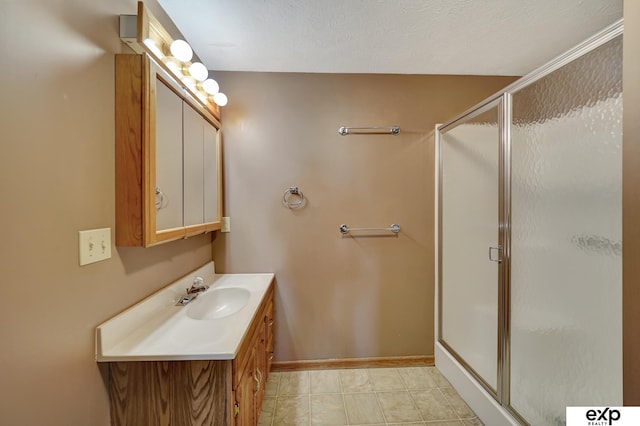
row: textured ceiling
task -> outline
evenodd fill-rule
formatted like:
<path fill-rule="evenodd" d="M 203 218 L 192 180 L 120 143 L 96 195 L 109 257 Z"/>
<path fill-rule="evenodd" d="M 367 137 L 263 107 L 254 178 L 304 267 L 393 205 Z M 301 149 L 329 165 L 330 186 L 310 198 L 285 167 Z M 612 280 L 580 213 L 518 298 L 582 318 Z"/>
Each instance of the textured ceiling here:
<path fill-rule="evenodd" d="M 613 22 L 622 17 L 622 0 L 158 0 L 206 66 L 211 70 L 295 72 L 436 74 L 524 75 Z"/>

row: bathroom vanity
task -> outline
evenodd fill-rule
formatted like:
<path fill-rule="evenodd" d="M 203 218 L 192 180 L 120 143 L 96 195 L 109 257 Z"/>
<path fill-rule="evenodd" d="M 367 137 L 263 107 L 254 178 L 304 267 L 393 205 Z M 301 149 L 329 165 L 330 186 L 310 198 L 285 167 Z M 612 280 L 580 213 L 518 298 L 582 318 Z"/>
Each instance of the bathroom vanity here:
<path fill-rule="evenodd" d="M 212 261 L 97 327 L 96 332 L 96 361 L 109 364 L 109 387 L 112 425 L 256 425 L 273 356 L 273 314 L 274 274 L 215 274 Z M 196 277 L 202 277 L 208 289 L 184 306 L 176 305 Z"/>

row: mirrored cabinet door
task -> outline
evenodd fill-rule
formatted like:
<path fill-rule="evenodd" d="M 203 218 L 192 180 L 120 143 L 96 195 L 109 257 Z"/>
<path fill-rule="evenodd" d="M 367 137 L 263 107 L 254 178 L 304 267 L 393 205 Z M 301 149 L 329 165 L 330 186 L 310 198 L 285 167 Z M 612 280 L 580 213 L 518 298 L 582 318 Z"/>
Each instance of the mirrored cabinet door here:
<path fill-rule="evenodd" d="M 183 227 L 183 170 L 182 151 L 183 147 L 182 126 L 182 119 L 183 101 L 168 87 L 161 80 L 156 83 L 155 126 L 155 157 L 156 161 L 155 168 L 155 229 L 158 231 Z"/>
<path fill-rule="evenodd" d="M 219 198 L 220 192 L 219 188 L 221 180 L 219 130 L 205 117 L 185 103 L 183 109 L 183 136 L 184 198 L 184 222 L 188 236 L 197 233 L 220 229 L 221 219 L 221 202 Z"/>
<path fill-rule="evenodd" d="M 207 225 L 208 229 L 220 229 L 222 213 L 221 186 L 222 179 L 221 156 L 220 148 L 221 144 L 221 132 L 208 122 L 206 122 L 204 128 L 204 220 Z"/>
<path fill-rule="evenodd" d="M 204 127 L 206 122 L 202 116 L 187 104 L 185 104 L 183 110 L 183 154 L 184 198 L 184 226 L 190 226 L 204 224 L 204 163 L 203 159 L 204 149 L 203 139 L 204 135 Z"/>

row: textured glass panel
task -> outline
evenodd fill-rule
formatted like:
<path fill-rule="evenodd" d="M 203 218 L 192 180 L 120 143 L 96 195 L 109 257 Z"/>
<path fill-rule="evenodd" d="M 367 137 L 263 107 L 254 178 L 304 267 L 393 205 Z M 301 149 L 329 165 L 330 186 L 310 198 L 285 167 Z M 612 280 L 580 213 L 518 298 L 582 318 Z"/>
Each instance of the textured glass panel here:
<path fill-rule="evenodd" d="M 488 259 L 489 246 L 497 246 L 498 230 L 498 149 L 499 134 L 497 122 L 498 116 L 497 107 L 444 133 L 441 139 L 442 175 L 442 339 L 475 371 L 495 390 L 497 381 L 497 278 L 498 264 Z"/>
<path fill-rule="evenodd" d="M 621 244 L 622 40 L 618 37 L 513 95 L 512 162 L 511 341 L 511 405 L 532 425 L 565 425 L 565 406 L 622 406 L 621 283 Z"/>

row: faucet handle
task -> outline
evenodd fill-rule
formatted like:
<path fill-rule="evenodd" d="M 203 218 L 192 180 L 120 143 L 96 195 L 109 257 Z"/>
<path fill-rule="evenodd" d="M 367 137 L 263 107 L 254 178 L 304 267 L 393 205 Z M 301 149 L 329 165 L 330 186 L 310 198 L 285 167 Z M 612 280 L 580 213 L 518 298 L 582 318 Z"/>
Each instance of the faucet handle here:
<path fill-rule="evenodd" d="M 204 279 L 202 277 L 196 276 L 193 281 L 191 287 L 186 289 L 187 294 L 199 293 L 200 292 L 206 291 L 209 287 L 209 286 L 202 284 L 204 283 Z"/>

